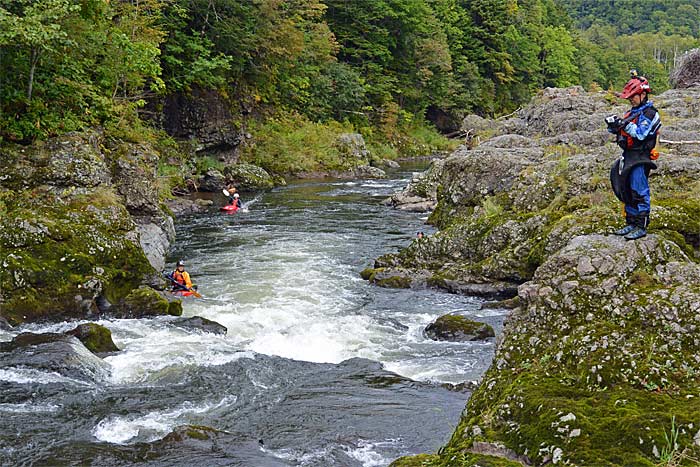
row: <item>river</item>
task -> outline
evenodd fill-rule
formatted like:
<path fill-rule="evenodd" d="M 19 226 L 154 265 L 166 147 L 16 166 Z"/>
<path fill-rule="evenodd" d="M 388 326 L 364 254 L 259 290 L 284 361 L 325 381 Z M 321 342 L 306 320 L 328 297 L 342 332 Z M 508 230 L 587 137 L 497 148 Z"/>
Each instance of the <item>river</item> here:
<path fill-rule="evenodd" d="M 228 334 L 218 335 L 189 331 L 171 325 L 172 318 L 98 321 L 110 329 L 120 352 L 105 358 L 109 371 L 87 377 L 71 377 L 53 371 L 0 366 L 0 463 L 21 465 L 104 465 L 384 466 L 400 455 L 434 451 L 450 438 L 469 393 L 446 390 L 441 384 L 477 380 L 489 366 L 494 350 L 494 342 L 450 343 L 427 340 L 421 330 L 441 314 L 457 313 L 491 324 L 500 332 L 506 310 L 480 310 L 481 300 L 432 290 L 399 290 L 374 287 L 358 276 L 378 256 L 410 244 L 419 230 L 432 233 L 423 215 L 392 210 L 379 202 L 408 183 L 413 166 L 393 172 L 389 180 L 302 181 L 255 196 L 244 196 L 246 210 L 231 216 L 214 211 L 182 217 L 177 223 L 177 242 L 169 257 L 170 265 L 182 258 L 204 298 L 184 300 L 184 316 L 202 316 L 227 326 Z M 162 439 L 178 425 L 205 425 L 220 430 L 213 441 L 170 442 Z M 20 332 L 57 332 L 74 328 L 76 323 L 29 325 L 0 333 L 0 340 L 9 340 Z"/>

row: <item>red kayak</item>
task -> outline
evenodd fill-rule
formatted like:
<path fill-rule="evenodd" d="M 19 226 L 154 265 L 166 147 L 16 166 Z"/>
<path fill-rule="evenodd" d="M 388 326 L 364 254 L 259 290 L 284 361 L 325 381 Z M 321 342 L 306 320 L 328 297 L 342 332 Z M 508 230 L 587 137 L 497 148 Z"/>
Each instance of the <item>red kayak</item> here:
<path fill-rule="evenodd" d="M 220 211 L 233 214 L 237 212 L 239 208 L 237 205 L 233 204 L 228 204 L 230 205 L 227 205 L 220 207 Z"/>
<path fill-rule="evenodd" d="M 171 292 L 173 294 L 171 295 L 185 297 L 193 295 L 194 292 L 189 290 L 180 290 Z"/>

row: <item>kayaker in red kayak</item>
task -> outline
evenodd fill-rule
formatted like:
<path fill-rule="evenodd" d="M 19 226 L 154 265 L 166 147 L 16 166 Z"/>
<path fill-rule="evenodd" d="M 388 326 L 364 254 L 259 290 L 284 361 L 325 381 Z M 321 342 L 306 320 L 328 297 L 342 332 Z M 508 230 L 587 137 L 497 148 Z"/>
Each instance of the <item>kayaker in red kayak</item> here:
<path fill-rule="evenodd" d="M 189 273 L 185 269 L 185 263 L 181 260 L 177 262 L 176 268 L 171 275 L 174 282 L 183 286 L 188 290 L 193 290 L 193 285 Z M 173 292 L 179 291 L 183 291 L 182 287 L 173 286 Z"/>

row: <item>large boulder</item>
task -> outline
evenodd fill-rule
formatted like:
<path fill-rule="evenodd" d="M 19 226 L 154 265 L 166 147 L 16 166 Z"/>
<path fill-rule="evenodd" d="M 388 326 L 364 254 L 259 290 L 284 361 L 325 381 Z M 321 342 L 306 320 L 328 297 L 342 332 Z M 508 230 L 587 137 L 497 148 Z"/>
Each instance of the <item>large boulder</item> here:
<path fill-rule="evenodd" d="M 0 276 L 0 314 L 12 324 L 28 321 L 82 319 L 97 315 L 100 311 L 97 302 L 100 298 L 115 304 L 140 284 L 149 283 L 156 267 L 160 267 L 174 234 L 171 218 L 161 210 L 158 199 L 158 182 L 155 176 L 159 156 L 148 146 L 121 142 L 93 131 L 71 133 L 29 146 L 5 145 L 0 158 L 0 235 L 0 262 L 3 272 Z"/>
<path fill-rule="evenodd" d="M 80 340 L 87 349 L 96 354 L 100 353 L 115 352 L 119 351 L 119 349 L 112 340 L 111 331 L 105 327 L 95 323 L 84 323 L 71 330 L 65 332 L 65 334 L 73 336 Z"/>
<path fill-rule="evenodd" d="M 182 305 L 181 300 L 172 298 L 165 292 L 160 292 L 148 287 L 142 287 L 132 291 L 125 297 L 111 307 L 109 315 L 120 318 L 137 318 L 167 315 L 178 316 L 182 315 Z"/>
<path fill-rule="evenodd" d="M 0 343 L 0 368 L 15 368 L 21 370 L 30 369 L 80 380 L 93 382 L 106 379 L 110 373 L 110 365 L 92 353 L 75 337 L 62 334 L 49 333 L 41 334 L 24 333 L 17 336 L 10 342 Z"/>
<path fill-rule="evenodd" d="M 275 186 L 275 181 L 271 175 L 264 169 L 256 165 L 245 163 L 241 163 L 227 167 L 224 172 L 228 181 L 233 184 L 241 191 L 249 191 L 269 189 Z"/>
<path fill-rule="evenodd" d="M 682 56 L 678 65 L 671 73 L 670 80 L 674 88 L 678 89 L 682 89 L 700 86 L 700 49 L 694 49 L 687 52 Z"/>
<path fill-rule="evenodd" d="M 362 135 L 358 133 L 342 133 L 337 138 L 335 145 L 341 158 L 347 161 L 347 166 L 365 165 L 369 165 L 369 153 Z"/>
<path fill-rule="evenodd" d="M 700 340 L 696 337 L 700 322 L 700 265 L 691 261 L 677 245 L 654 235 L 633 243 L 614 236 L 592 235 L 574 238 L 540 267 L 531 281 L 520 287 L 519 296 L 522 304 L 509 318 L 492 366 L 471 398 L 455 435 L 444 453 L 445 458 L 459 451 L 472 451 L 477 444 L 498 445 L 532 465 L 561 462 L 566 465 L 654 466 L 672 426 L 678 431 L 678 450 L 691 454 L 698 451 L 694 438 L 700 413 L 700 399 L 690 396 L 700 390 L 696 376 L 700 370 Z"/>
<path fill-rule="evenodd" d="M 187 318 L 178 318 L 170 322 L 174 326 L 188 330 L 192 330 L 215 334 L 224 335 L 227 333 L 227 328 L 224 326 L 214 321 L 198 316 L 194 316 Z"/>

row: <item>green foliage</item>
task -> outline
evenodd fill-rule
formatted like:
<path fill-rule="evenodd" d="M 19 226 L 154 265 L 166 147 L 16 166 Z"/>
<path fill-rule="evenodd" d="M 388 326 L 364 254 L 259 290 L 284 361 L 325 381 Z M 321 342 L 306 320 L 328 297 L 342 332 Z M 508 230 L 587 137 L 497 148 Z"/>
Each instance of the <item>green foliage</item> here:
<path fill-rule="evenodd" d="M 241 159 L 259 166 L 272 173 L 279 174 L 297 174 L 301 173 L 328 170 L 341 170 L 350 168 L 349 161 L 343 160 L 335 145 L 337 137 L 340 133 L 354 131 L 351 126 L 338 123 L 333 121 L 326 124 L 312 122 L 300 114 L 289 113 L 268 119 L 265 123 L 254 125 L 251 129 L 256 144 L 246 147 Z"/>
<path fill-rule="evenodd" d="M 162 5 L 158 0 L 145 0 L 138 3 L 65 0 L 53 0 L 38 3 L 21 0 L 1 0 L 0 6 L 0 62 L 3 72 L 0 82 L 0 136 L 13 141 L 26 141 L 121 119 L 145 103 L 144 99 L 151 93 L 162 89 L 163 83 L 160 77 L 159 45 L 165 33 L 154 26 Z"/>

